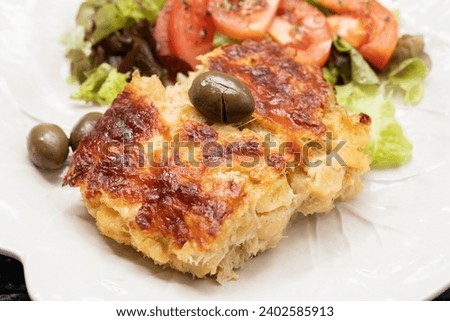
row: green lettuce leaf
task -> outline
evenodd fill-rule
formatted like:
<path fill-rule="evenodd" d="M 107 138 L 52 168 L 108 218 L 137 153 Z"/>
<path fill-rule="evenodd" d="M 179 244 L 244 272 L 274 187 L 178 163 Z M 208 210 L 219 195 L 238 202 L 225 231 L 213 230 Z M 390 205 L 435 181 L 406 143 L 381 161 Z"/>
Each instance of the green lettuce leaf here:
<path fill-rule="evenodd" d="M 139 21 L 146 18 L 146 12 L 145 12 L 143 7 L 133 0 L 120 0 L 118 1 L 117 1 L 116 5 L 118 9 L 124 17 L 133 19 L 135 21 Z"/>
<path fill-rule="evenodd" d="M 81 85 L 75 93 L 71 95 L 71 98 L 84 101 L 97 103 L 101 105 L 110 105 L 116 97 L 123 89 L 127 81 L 128 75 L 120 73 L 113 67 L 106 63 L 103 63 L 95 69 Z"/>
<path fill-rule="evenodd" d="M 129 26 L 144 19 L 154 21 L 160 11 L 166 0 L 112 0 L 104 1 L 99 0 L 95 1 L 87 1 L 80 7 L 78 23 L 90 29 L 85 30 L 90 34 L 90 38 L 93 44 L 97 43 L 114 32 Z M 91 33 L 93 27 L 93 32 Z"/>
<path fill-rule="evenodd" d="M 82 84 L 78 91 L 72 95 L 73 98 L 105 104 L 109 104 L 116 95 L 123 87 L 127 77 L 106 65 L 96 67 L 92 57 L 92 46 L 114 32 L 127 27 L 144 19 L 154 21 L 164 4 L 166 0 L 85 0 L 80 6 L 76 18 L 77 27 L 63 35 L 61 42 L 66 48 L 66 57 L 71 61 L 71 75 L 69 82 Z"/>
<path fill-rule="evenodd" d="M 333 40 L 333 46 L 340 52 L 350 52 L 353 47 L 346 41 L 338 36 L 336 35 L 334 35 Z"/>
<path fill-rule="evenodd" d="M 98 98 L 97 100 L 99 104 L 106 105 L 110 105 L 117 96 L 124 88 L 127 82 L 128 75 L 126 74 L 119 73 L 116 68 L 112 68 L 107 77 L 101 86 L 97 94 Z"/>
<path fill-rule="evenodd" d="M 339 69 L 333 64 L 328 64 L 328 66 L 327 67 L 323 67 L 322 70 L 324 80 L 329 83 L 334 85 L 337 83 L 339 75 Z"/>
<path fill-rule="evenodd" d="M 94 25 L 94 23 L 93 18 L 96 11 L 97 4 L 89 3 L 92 1 L 86 1 L 81 4 L 76 17 L 76 22 L 77 26 L 79 26 L 83 27 L 85 31 L 89 31 L 93 29 Z"/>
<path fill-rule="evenodd" d="M 412 153 L 412 146 L 408 139 L 404 134 L 401 126 L 395 118 L 395 107 L 390 98 L 391 95 L 385 93 L 384 86 L 370 85 L 362 85 L 351 83 L 341 86 L 336 86 L 336 98 L 338 103 L 346 108 L 351 113 L 364 113 L 370 116 L 372 120 L 371 129 L 371 141 L 368 147 L 368 151 L 372 157 L 371 168 L 390 168 L 399 166 L 405 164 L 411 159 Z"/>
<path fill-rule="evenodd" d="M 145 16 L 145 18 L 150 20 L 152 21 L 156 20 L 157 17 L 159 13 L 164 5 L 166 1 L 167 0 L 141 0 L 140 2 L 141 6 L 144 10 Z"/>
<path fill-rule="evenodd" d="M 351 70 L 352 80 L 357 83 L 363 85 L 373 85 L 380 84 L 380 80 L 374 71 L 368 63 L 356 49 L 352 48 L 350 51 L 351 65 Z"/>
<path fill-rule="evenodd" d="M 415 105 L 422 99 L 424 91 L 424 79 L 428 73 L 428 69 L 425 62 L 419 58 L 411 58 L 401 62 L 396 66 L 392 68 L 388 76 L 390 83 L 398 87 L 404 94 L 404 103 Z"/>
<path fill-rule="evenodd" d="M 141 20 L 147 19 L 152 21 L 156 19 L 159 12 L 166 1 L 167 0 L 117 0 L 117 6 L 124 16 L 133 19 L 135 23 Z"/>
<path fill-rule="evenodd" d="M 94 44 L 105 38 L 114 32 L 126 27 L 131 22 L 127 17 L 123 15 L 119 8 L 116 4 L 108 3 L 103 6 L 96 12 L 94 17 L 95 27 L 94 31 L 91 37 L 93 45 Z"/>
<path fill-rule="evenodd" d="M 337 51 L 343 53 L 347 53 L 350 55 L 351 71 L 351 80 L 359 84 L 366 85 L 372 85 L 379 84 L 380 81 L 377 75 L 366 60 L 362 56 L 362 55 L 347 42 L 341 38 L 336 35 L 333 40 L 333 44 Z"/>

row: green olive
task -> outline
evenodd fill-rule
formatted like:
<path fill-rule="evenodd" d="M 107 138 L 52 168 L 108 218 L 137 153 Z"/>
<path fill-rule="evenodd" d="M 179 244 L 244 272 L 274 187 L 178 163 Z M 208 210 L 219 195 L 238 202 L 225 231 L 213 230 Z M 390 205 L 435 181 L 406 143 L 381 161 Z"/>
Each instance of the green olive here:
<path fill-rule="evenodd" d="M 215 122 L 228 123 L 237 123 L 247 120 L 253 114 L 255 107 L 255 102 L 250 92 L 243 82 L 235 77 L 224 73 L 212 71 L 208 71 L 199 75 L 194 79 L 189 91 L 189 97 L 191 102 L 196 109 L 207 118 Z"/>
<path fill-rule="evenodd" d="M 75 151 L 83 137 L 88 133 L 93 130 L 98 120 L 102 117 L 102 113 L 96 112 L 90 112 L 82 117 L 74 127 L 71 132 L 70 137 L 70 145 L 73 151 Z"/>
<path fill-rule="evenodd" d="M 42 169 L 57 169 L 63 166 L 67 158 L 69 151 L 69 145 L 67 136 L 59 126 L 52 124 L 40 124 L 31 129 L 27 139 L 27 144 L 28 154 L 30 159 L 34 165 Z"/>

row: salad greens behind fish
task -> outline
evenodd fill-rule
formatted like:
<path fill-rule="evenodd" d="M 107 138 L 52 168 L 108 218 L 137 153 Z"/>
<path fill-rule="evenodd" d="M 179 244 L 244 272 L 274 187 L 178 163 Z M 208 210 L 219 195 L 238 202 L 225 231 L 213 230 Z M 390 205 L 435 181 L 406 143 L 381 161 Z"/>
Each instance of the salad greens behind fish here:
<path fill-rule="evenodd" d="M 71 82 L 81 84 L 71 98 L 108 106 L 129 80 L 130 72 L 137 69 L 144 75 L 157 74 L 165 83 L 169 83 L 170 75 L 174 76 L 174 70 L 185 72 L 189 69 L 181 61 L 171 62 L 172 70 L 159 61 L 155 53 L 158 45 L 151 36 L 154 24 L 166 0 L 86 0 L 81 5 L 76 17 L 76 27 L 65 34 L 62 41 L 66 47 L 66 55 L 71 63 Z M 331 55 L 323 69 L 324 80 L 334 85 L 337 102 L 351 113 L 364 113 L 372 117 L 371 142 L 367 148 L 372 157 L 372 168 L 387 168 L 399 166 L 409 161 L 412 155 L 412 146 L 395 117 L 394 96 L 402 96 L 405 104 L 416 105 L 422 98 L 424 90 L 424 80 L 431 64 L 424 51 L 425 43 L 422 36 L 405 35 L 400 37 L 395 51 L 387 68 L 381 72 L 376 72 L 360 53 L 348 43 L 338 36 L 334 37 Z M 229 43 L 241 42 L 216 31 L 213 42 L 214 48 Z M 320 6 L 314 1 L 307 1 L 329 15 L 329 10 Z"/>
<path fill-rule="evenodd" d="M 134 27 L 138 23 L 144 20 L 151 22 L 155 20 L 166 0 L 86 0 L 81 4 L 76 17 L 76 28 L 63 36 L 62 42 L 66 47 L 66 55 L 71 63 L 71 73 L 70 82 L 82 84 L 71 98 L 108 106 L 112 101 L 123 89 L 129 76 L 126 72 L 118 72 L 119 63 L 99 61 L 95 59 L 100 55 L 94 49 L 101 48 L 98 43 L 121 30 Z"/>
<path fill-rule="evenodd" d="M 324 78 L 329 82 L 335 85 L 336 97 L 337 102 L 344 107 L 351 113 L 364 113 L 370 116 L 372 120 L 371 131 L 371 141 L 368 147 L 368 151 L 372 157 L 371 168 L 387 168 L 399 166 L 408 162 L 412 156 L 412 145 L 404 134 L 401 126 L 395 118 L 395 106 L 391 98 L 396 93 L 403 95 L 405 104 L 416 105 L 423 97 L 423 82 L 428 72 L 427 63 L 419 57 L 424 57 L 424 37 L 407 35 L 400 38 L 394 57 L 384 73 L 377 75 L 359 53 L 342 39 L 335 37 L 333 44 L 333 53 L 330 60 L 324 70 Z"/>

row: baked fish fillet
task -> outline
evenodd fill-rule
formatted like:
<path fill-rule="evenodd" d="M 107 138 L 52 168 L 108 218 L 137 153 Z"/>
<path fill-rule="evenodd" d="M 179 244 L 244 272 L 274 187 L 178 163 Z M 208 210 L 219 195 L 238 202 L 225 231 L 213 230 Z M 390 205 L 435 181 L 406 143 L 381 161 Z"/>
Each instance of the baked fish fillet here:
<path fill-rule="evenodd" d="M 320 69 L 296 63 L 295 53 L 268 41 L 246 41 L 239 45 L 228 45 L 215 50 L 204 57 L 198 71 L 180 79 L 175 85 L 165 88 L 157 77 L 146 78 L 134 73 L 132 80 L 118 96 L 90 134 L 83 139 L 73 157 L 63 183 L 79 187 L 87 209 L 94 218 L 101 233 L 121 243 L 130 245 L 158 264 L 192 274 L 197 277 L 214 276 L 220 283 L 237 277 L 235 270 L 243 266 L 247 259 L 278 244 L 297 212 L 306 215 L 331 211 L 335 201 L 346 200 L 356 195 L 361 187 L 361 175 L 369 170 L 370 157 L 363 151 L 369 141 L 369 117 L 364 115 L 349 116 L 335 101 L 332 88 L 323 80 Z M 192 80 L 200 73 L 209 70 L 226 72 L 242 80 L 250 90 L 256 103 L 253 118 L 245 125 L 210 124 L 191 104 L 187 94 Z"/>

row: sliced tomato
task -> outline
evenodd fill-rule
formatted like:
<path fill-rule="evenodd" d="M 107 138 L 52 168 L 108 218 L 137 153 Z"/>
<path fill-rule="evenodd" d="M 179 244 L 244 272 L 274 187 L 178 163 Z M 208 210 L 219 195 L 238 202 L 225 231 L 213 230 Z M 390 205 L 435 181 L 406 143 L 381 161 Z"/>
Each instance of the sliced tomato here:
<path fill-rule="evenodd" d="M 305 1 L 293 0 L 282 0 L 276 16 L 269 30 L 269 34 L 280 44 L 296 49 L 297 53 L 296 58 L 299 62 L 306 64 L 312 64 L 322 67 L 328 59 L 331 50 L 332 38 L 325 15 L 319 10 Z"/>
<path fill-rule="evenodd" d="M 384 69 L 387 65 L 396 47 L 398 39 L 398 22 L 393 14 L 376 0 L 315 0 L 321 5 L 332 10 L 340 15 L 351 16 L 359 20 L 361 24 L 365 25 L 368 32 L 368 37 L 366 41 L 361 43 L 357 48 L 366 60 L 380 70 Z"/>
<path fill-rule="evenodd" d="M 153 36 L 156 42 L 157 46 L 157 54 L 160 56 L 171 56 L 171 53 L 169 45 L 169 37 L 168 32 L 169 18 L 172 7 L 174 0 L 167 0 L 165 4 L 160 12 L 156 21 L 155 27 L 153 31 Z"/>
<path fill-rule="evenodd" d="M 355 48 L 358 48 L 365 43 L 367 43 L 369 37 L 369 33 L 367 29 L 365 24 L 359 19 L 355 17 L 347 15 L 333 15 L 326 18 L 331 31 L 336 34 L 349 43 Z"/>
<path fill-rule="evenodd" d="M 209 0 L 209 8 L 215 25 L 218 31 L 231 38 L 243 40 L 248 39 L 258 40 L 264 38 L 275 16 L 280 0 Z"/>
<path fill-rule="evenodd" d="M 392 12 L 387 9 L 376 1 L 371 1 L 368 6 L 371 18 L 371 30 L 369 40 L 359 48 L 360 53 L 373 65 L 382 71 L 386 67 L 397 45 L 398 39 L 398 24 L 396 19 Z"/>
<path fill-rule="evenodd" d="M 172 8 L 170 11 L 168 29 L 168 34 L 170 51 L 176 56 L 189 64 L 194 69 L 199 63 L 197 57 L 210 51 L 213 47 L 212 41 L 214 36 L 215 28 L 211 17 L 207 10 L 208 0 L 173 0 Z"/>

